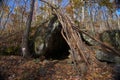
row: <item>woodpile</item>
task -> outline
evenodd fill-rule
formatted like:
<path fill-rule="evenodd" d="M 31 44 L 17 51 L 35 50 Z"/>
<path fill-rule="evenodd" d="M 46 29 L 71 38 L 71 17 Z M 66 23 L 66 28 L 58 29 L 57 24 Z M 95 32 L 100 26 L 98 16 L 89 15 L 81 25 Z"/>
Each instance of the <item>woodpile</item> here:
<path fill-rule="evenodd" d="M 89 52 L 90 52 L 89 50 L 83 42 L 82 43 L 81 37 L 79 31 L 78 32 L 75 28 L 76 26 L 71 18 L 66 14 L 62 13 L 62 9 L 61 8 L 57 9 L 52 5 L 50 3 L 43 1 L 46 3 L 52 8 L 55 15 L 57 15 L 59 22 L 61 23 L 62 27 L 61 33 L 64 38 L 68 44 L 70 48 L 69 53 L 70 51 L 70 55 L 72 59 L 74 66 L 74 67 L 78 73 L 78 74 L 83 75 L 85 73 L 87 72 L 81 71 L 84 69 L 80 70 L 81 65 L 80 67 L 79 63 L 83 63 L 85 67 L 88 65 L 89 65 L 89 60 L 88 62 L 89 58 L 89 54 L 90 56 Z M 82 74 L 80 73 L 84 73 Z"/>
<path fill-rule="evenodd" d="M 71 57 L 74 64 L 74 67 L 78 73 L 78 74 L 83 75 L 87 72 L 82 71 L 82 69 L 81 69 L 79 64 L 85 63 L 83 64 L 88 67 L 90 63 L 90 50 L 83 42 L 81 38 L 80 33 L 81 33 L 87 36 L 97 42 L 98 42 L 98 43 L 100 46 L 105 48 L 106 50 L 111 51 L 120 56 L 120 53 L 112 47 L 106 44 L 105 44 L 99 40 L 93 37 L 87 33 L 83 31 L 80 28 L 79 30 L 80 25 L 79 28 L 76 24 L 75 26 L 74 19 L 71 19 L 67 14 L 62 11 L 65 11 L 61 8 L 56 8 L 55 5 L 52 4 L 44 0 L 40 0 L 43 2 L 44 2 L 50 6 L 53 11 L 53 14 L 57 15 L 58 19 L 62 26 L 62 28 L 61 33 L 64 38 L 68 44 L 70 48 L 69 52 L 70 52 Z M 81 74 L 82 73 L 84 74 Z"/>

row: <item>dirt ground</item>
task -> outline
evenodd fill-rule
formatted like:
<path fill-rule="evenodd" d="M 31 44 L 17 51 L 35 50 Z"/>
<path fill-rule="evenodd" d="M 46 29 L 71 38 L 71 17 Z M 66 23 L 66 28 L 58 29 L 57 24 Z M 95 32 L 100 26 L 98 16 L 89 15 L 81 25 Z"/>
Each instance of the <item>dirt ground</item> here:
<path fill-rule="evenodd" d="M 72 63 L 70 63 L 70 59 L 58 60 L 48 60 L 40 61 L 40 59 L 39 58 L 35 59 L 31 58 L 30 59 L 26 59 L 20 56 L 0 56 L 0 80 L 113 80 L 112 75 L 113 75 L 112 72 L 112 67 L 110 66 L 106 63 L 101 62 L 97 61 L 92 61 L 92 62 L 89 67 L 90 67 L 88 71 L 87 72 L 86 76 L 84 76 L 84 79 L 77 75 L 73 67 Z"/>

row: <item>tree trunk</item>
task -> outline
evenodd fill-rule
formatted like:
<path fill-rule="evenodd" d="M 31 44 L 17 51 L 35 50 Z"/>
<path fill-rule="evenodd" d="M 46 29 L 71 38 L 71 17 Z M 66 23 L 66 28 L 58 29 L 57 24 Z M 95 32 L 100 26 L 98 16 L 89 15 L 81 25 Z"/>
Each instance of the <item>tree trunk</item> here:
<path fill-rule="evenodd" d="M 30 12 L 28 16 L 28 20 L 26 24 L 26 28 L 23 36 L 22 43 L 22 53 L 23 57 L 26 57 L 30 56 L 29 45 L 28 41 L 29 43 L 29 34 L 32 20 L 33 13 L 35 0 L 31 0 L 30 8 Z"/>

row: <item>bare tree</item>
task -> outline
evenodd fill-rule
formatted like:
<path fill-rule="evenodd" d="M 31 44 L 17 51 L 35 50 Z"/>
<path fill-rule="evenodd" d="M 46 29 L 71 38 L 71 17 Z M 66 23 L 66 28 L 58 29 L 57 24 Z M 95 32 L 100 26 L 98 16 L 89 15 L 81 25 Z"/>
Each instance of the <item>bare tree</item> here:
<path fill-rule="evenodd" d="M 31 0 L 30 8 L 30 12 L 28 16 L 28 20 L 26 24 L 26 28 L 23 36 L 22 43 L 22 53 L 23 57 L 27 57 L 30 56 L 29 45 L 29 34 L 32 20 L 34 7 L 35 0 Z"/>

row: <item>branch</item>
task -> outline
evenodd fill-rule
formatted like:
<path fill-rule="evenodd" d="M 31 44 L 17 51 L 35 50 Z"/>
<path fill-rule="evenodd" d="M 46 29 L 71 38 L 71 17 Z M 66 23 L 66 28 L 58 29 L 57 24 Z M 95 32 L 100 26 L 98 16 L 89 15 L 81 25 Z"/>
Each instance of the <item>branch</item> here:
<path fill-rule="evenodd" d="M 75 27 L 73 28 L 79 32 L 81 32 L 90 38 L 94 40 L 100 44 L 104 47 L 112 51 L 118 55 L 120 56 L 120 54 L 117 50 L 112 47 L 111 47 L 106 44 L 105 44 L 99 40 L 91 36 L 87 33 L 81 30 L 77 27 Z"/>
<path fill-rule="evenodd" d="M 55 5 L 48 2 L 44 0 L 40 0 L 43 2 L 47 4 L 49 5 L 47 6 L 49 6 L 53 9 L 57 9 L 59 8 Z"/>
<path fill-rule="evenodd" d="M 12 6 L 12 10 L 10 10 L 7 16 L 7 18 L 4 24 L 3 25 L 2 31 L 0 33 L 1 34 L 5 28 L 8 21 L 9 17 L 12 12 L 14 8 L 15 4 Z M 15 3 L 15 2 L 14 1 L 14 3 Z M 1 15 L 1 17 L 2 17 L 2 16 Z M 1 22 L 1 21 L 0 20 L 0 22 Z"/>

